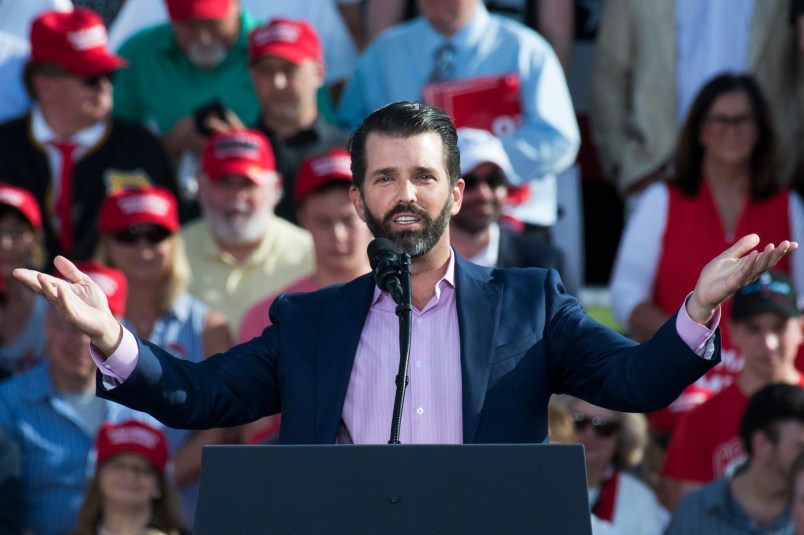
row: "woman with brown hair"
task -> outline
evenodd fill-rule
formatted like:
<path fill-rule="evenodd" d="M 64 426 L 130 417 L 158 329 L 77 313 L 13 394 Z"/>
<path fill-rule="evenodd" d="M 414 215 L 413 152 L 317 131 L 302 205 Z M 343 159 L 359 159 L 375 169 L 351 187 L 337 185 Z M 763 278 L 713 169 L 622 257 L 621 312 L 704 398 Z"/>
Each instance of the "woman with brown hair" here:
<path fill-rule="evenodd" d="M 180 515 L 176 493 L 166 474 L 168 455 L 167 439 L 162 431 L 133 420 L 115 424 L 106 424 L 101 429 L 96 440 L 97 463 L 94 475 L 89 485 L 79 512 L 78 527 L 70 535 L 178 535 L 187 531 Z"/>
<path fill-rule="evenodd" d="M 800 240 L 804 229 L 804 205 L 799 197 L 777 184 L 779 147 L 769 107 L 756 81 L 748 74 L 721 74 L 703 86 L 693 103 L 678 140 L 672 176 L 666 181 L 655 184 L 646 191 L 624 232 L 613 271 L 611 286 L 613 309 L 616 317 L 639 341 L 649 338 L 676 310 L 694 284 L 702 267 L 721 251 L 746 234 L 757 233 L 763 241 L 772 241 L 785 236 Z M 727 321 L 721 321 L 723 362 L 678 399 L 676 410 L 650 414 L 651 429 L 666 436 L 672 432 L 678 416 L 729 384 L 742 366 L 732 346 Z M 800 253 L 794 253 L 777 265 L 776 269 L 794 276 L 798 285 L 804 283 L 804 271 Z M 729 318 L 730 300 L 722 307 L 721 318 Z"/>

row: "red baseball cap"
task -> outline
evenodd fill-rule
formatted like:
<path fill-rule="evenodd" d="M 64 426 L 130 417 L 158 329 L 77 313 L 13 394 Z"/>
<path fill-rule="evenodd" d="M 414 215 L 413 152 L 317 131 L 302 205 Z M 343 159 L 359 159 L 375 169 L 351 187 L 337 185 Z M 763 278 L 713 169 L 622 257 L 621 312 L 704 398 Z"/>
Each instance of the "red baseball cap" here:
<path fill-rule="evenodd" d="M 227 175 L 240 175 L 248 178 L 258 185 L 266 184 L 270 181 L 269 173 L 276 170 L 274 155 L 265 136 L 256 130 L 248 129 L 243 129 L 212 135 L 205 146 L 202 163 L 202 169 L 211 180 L 215 181 Z"/>
<path fill-rule="evenodd" d="M 125 189 L 106 198 L 101 205 L 99 219 L 99 232 L 115 233 L 120 232 L 135 224 L 142 223 L 149 223 L 163 227 L 175 233 L 179 230 L 179 223 L 177 202 L 173 194 L 165 188 L 157 186 Z"/>
<path fill-rule="evenodd" d="M 99 15 L 89 9 L 76 7 L 71 11 L 46 11 L 33 21 L 30 32 L 31 60 L 39 62 L 55 63 L 69 72 L 81 76 L 96 76 L 104 74 L 129 65 L 126 60 L 110 52 L 107 48 L 108 37 L 106 29 Z"/>
<path fill-rule="evenodd" d="M 295 200 L 298 204 L 308 196 L 330 183 L 338 181 L 350 184 L 352 180 L 351 165 L 351 159 L 349 154 L 344 148 L 334 148 L 322 155 L 306 158 L 302 164 L 297 175 L 295 186 Z"/>
<path fill-rule="evenodd" d="M 256 28 L 250 33 L 248 41 L 249 45 L 249 56 L 251 61 L 267 55 L 277 56 L 296 64 L 300 63 L 307 59 L 312 59 L 323 61 L 323 52 L 319 37 L 315 29 L 307 21 L 281 18 L 275 18 L 265 25 Z"/>
<path fill-rule="evenodd" d="M 90 261 L 78 262 L 75 264 L 78 269 L 84 273 L 98 285 L 104 293 L 107 299 L 110 310 L 116 316 L 123 316 L 125 313 L 125 308 L 128 288 L 126 276 L 119 270 L 106 266 L 95 260 L 88 260 Z"/>
<path fill-rule="evenodd" d="M 190 19 L 198 19 L 217 20 L 225 18 L 229 13 L 231 8 L 234 6 L 235 0 L 166 0 L 169 17 L 172 21 L 182 21 Z"/>
<path fill-rule="evenodd" d="M 32 226 L 36 231 L 41 230 L 42 226 L 42 218 L 40 209 L 38 203 L 31 193 L 27 190 L 3 183 L 0 183 L 0 204 L 11 206 L 19 211 Z"/>
<path fill-rule="evenodd" d="M 98 464 L 118 454 L 129 453 L 140 455 L 146 459 L 160 472 L 164 472 L 168 458 L 168 450 L 167 439 L 163 431 L 157 429 L 135 420 L 129 420 L 119 424 L 105 423 L 98 432 L 96 443 L 97 457 Z"/>

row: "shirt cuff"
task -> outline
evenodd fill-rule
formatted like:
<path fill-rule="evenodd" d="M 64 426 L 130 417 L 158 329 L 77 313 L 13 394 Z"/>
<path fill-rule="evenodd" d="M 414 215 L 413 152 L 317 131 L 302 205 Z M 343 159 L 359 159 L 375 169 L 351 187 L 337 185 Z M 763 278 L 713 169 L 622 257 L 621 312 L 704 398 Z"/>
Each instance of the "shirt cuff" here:
<path fill-rule="evenodd" d="M 707 360 L 711 360 L 715 354 L 714 334 L 719 324 L 721 317 L 721 306 L 717 307 L 711 320 L 708 326 L 701 325 L 690 318 L 686 310 L 686 298 L 676 317 L 676 328 L 677 332 L 681 338 L 695 354 Z"/>
<path fill-rule="evenodd" d="M 123 333 L 122 339 L 117 349 L 106 359 L 104 354 L 93 344 L 90 344 L 90 352 L 93 360 L 101 372 L 104 376 L 103 384 L 108 387 L 111 384 L 105 379 L 112 379 L 111 383 L 112 387 L 126 380 L 133 371 L 137 364 L 139 355 L 138 345 L 136 339 L 132 333 L 124 327 L 122 327 Z"/>

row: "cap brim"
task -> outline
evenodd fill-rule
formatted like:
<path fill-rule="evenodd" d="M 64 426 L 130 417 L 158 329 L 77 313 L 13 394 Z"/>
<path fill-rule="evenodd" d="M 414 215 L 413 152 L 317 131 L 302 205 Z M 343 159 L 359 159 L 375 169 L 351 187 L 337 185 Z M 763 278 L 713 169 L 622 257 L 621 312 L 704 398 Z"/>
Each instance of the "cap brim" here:
<path fill-rule="evenodd" d="M 121 68 L 129 67 L 129 62 L 125 59 L 121 57 L 107 52 L 88 54 L 83 57 L 81 62 L 75 65 L 65 66 L 68 71 L 74 74 L 82 76 L 98 76 L 112 72 Z"/>
<path fill-rule="evenodd" d="M 771 312 L 788 318 L 793 317 L 800 317 L 802 314 L 801 310 L 770 301 L 765 301 L 751 305 L 746 306 L 739 310 L 732 309 L 731 320 L 738 321 L 766 312 Z"/>
<path fill-rule="evenodd" d="M 148 224 L 163 227 L 173 233 L 176 233 L 179 229 L 178 221 L 169 221 L 169 218 L 165 217 L 162 218 L 156 217 L 151 214 L 140 213 L 117 218 L 111 226 L 106 230 L 112 234 L 121 232 L 134 225 L 141 224 Z"/>
<path fill-rule="evenodd" d="M 275 169 L 265 169 L 256 164 L 250 162 L 228 161 L 216 163 L 215 168 L 212 172 L 207 172 L 210 179 L 214 181 L 218 180 L 226 176 L 233 175 L 243 176 L 249 179 L 257 185 L 264 185 L 270 182 L 270 174 L 275 173 Z"/>
<path fill-rule="evenodd" d="M 276 56 L 296 64 L 300 64 L 308 59 L 315 59 L 295 46 L 282 43 L 273 43 L 259 48 L 252 53 L 252 61 L 256 61 L 265 56 Z"/>

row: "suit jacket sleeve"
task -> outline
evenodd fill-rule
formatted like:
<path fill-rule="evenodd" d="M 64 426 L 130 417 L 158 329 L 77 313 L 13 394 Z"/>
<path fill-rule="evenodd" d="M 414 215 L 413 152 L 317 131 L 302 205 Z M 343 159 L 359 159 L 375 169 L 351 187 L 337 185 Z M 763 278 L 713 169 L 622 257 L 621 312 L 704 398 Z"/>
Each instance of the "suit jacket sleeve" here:
<path fill-rule="evenodd" d="M 620 411 L 633 412 L 647 412 L 664 408 L 677 398 L 680 393 L 720 360 L 720 331 L 715 332 L 717 350 L 712 360 L 707 360 L 695 354 L 680 337 L 676 329 L 676 315 L 672 316 L 649 341 L 639 344 L 600 324 L 585 314 L 580 304 L 574 298 L 556 290 L 555 275 L 547 278 L 546 288 L 548 317 L 545 334 L 554 392 L 568 393 L 597 405 Z"/>
<path fill-rule="evenodd" d="M 277 381 L 277 370 L 279 359 L 279 330 L 276 324 L 265 329 L 261 336 L 221 354 L 215 355 L 197 364 L 179 359 L 154 344 L 138 339 L 139 359 L 137 366 L 127 380 L 113 389 L 105 389 L 98 371 L 97 395 L 150 414 L 166 425 L 174 428 L 195 429 L 240 425 L 280 411 L 280 405 Z"/>

